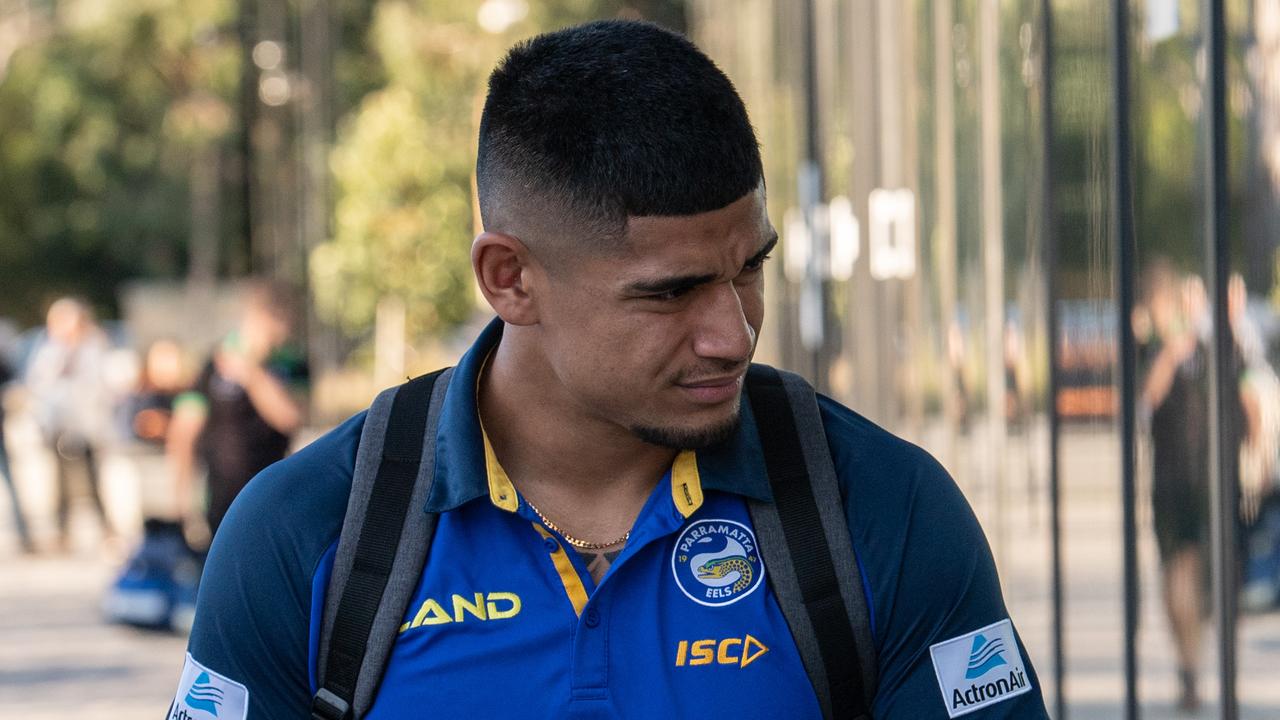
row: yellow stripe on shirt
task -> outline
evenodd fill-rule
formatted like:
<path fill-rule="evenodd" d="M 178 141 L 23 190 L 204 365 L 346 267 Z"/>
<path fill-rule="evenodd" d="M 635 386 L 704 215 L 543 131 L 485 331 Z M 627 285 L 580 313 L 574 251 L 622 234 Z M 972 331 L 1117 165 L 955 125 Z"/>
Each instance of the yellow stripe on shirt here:
<path fill-rule="evenodd" d="M 534 522 L 533 526 L 544 538 L 554 540 L 556 544 L 556 550 L 551 553 L 552 560 L 576 614 L 580 615 L 588 600 L 585 588 L 564 547 L 564 542 L 555 537 L 549 530 L 539 523 Z"/>

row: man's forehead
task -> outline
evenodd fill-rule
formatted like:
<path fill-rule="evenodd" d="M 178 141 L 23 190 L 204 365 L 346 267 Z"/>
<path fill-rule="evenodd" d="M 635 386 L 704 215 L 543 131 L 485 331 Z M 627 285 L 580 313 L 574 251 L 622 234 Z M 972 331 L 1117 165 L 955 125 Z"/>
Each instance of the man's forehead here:
<path fill-rule="evenodd" d="M 690 249 L 710 249 L 717 246 L 742 244 L 748 246 L 764 242 L 774 232 L 767 216 L 763 189 L 761 188 L 720 209 L 687 216 L 652 216 L 630 217 L 627 221 L 625 251 L 634 256 L 648 256 L 661 249 L 677 250 L 683 247 Z"/>

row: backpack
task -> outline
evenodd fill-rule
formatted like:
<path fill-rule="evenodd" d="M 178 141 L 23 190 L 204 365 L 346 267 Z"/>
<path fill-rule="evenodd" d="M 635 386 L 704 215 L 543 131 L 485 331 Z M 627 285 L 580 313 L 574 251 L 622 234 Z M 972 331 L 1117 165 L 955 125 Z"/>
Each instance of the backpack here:
<path fill-rule="evenodd" d="M 877 679 L 874 639 L 837 480 L 813 388 L 799 376 L 762 365 L 751 365 L 745 387 L 758 429 L 774 502 L 747 501 L 768 580 L 792 634 L 823 715 L 827 720 L 869 720 Z M 357 454 L 352 487 L 323 612 L 317 667 L 317 688 L 310 711 L 314 720 L 359 720 L 371 707 L 400 625 L 424 567 L 438 515 L 417 510 L 426 504 L 434 472 L 436 426 L 452 368 L 408 381 L 379 395 L 368 411 Z"/>
<path fill-rule="evenodd" d="M 145 520 L 142 540 L 106 591 L 101 603 L 102 611 L 107 621 L 151 629 L 189 631 L 194 614 L 196 596 L 202 565 L 201 557 L 188 545 L 179 522 L 150 518 Z"/>

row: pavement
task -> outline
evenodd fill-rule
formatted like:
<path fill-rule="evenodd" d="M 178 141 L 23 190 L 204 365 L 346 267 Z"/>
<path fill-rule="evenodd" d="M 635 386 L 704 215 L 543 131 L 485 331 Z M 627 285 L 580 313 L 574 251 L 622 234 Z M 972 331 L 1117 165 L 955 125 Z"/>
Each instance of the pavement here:
<path fill-rule="evenodd" d="M 77 552 L 67 556 L 23 557 L 5 556 L 0 562 L 0 699 L 0 718 L 7 720 L 51 720 L 74 717 L 114 720 L 161 719 L 173 695 L 183 665 L 185 638 L 175 634 L 146 632 L 105 624 L 98 606 L 101 593 L 111 580 L 113 567 L 95 552 Z"/>
<path fill-rule="evenodd" d="M 175 634 L 143 631 L 106 624 L 98 604 L 139 533 L 143 506 L 158 501 L 147 494 L 154 485 L 145 481 L 163 466 L 157 456 L 116 450 L 106 453 L 100 465 L 109 516 L 123 536 L 113 543 L 104 543 L 84 486 L 74 496 L 70 548 L 56 549 L 52 460 L 40 444 L 37 431 L 25 417 L 10 415 L 5 428 L 15 480 L 40 551 L 33 556 L 19 554 L 8 492 L 0 492 L 0 720 L 49 720 L 74 716 L 108 720 L 161 719 L 176 688 L 185 655 L 185 637 Z"/>
<path fill-rule="evenodd" d="M 1106 425 L 1065 427 L 1060 444 L 1063 517 L 1064 610 L 1067 716 L 1073 720 L 1114 720 L 1124 717 L 1123 581 L 1118 437 Z M 989 457 L 981 447 L 970 447 L 976 456 L 955 458 L 953 469 L 993 543 L 1010 612 L 1037 669 L 1045 698 L 1051 709 L 1058 690 L 1053 683 L 1051 579 L 1048 504 L 1044 484 L 1025 480 L 1043 476 L 1034 447 L 1045 438 L 1032 431 L 1027 438 L 1013 438 L 1002 454 L 1007 482 L 1001 500 L 994 482 L 983 481 L 991 472 Z M 1158 561 L 1140 458 L 1138 551 L 1140 604 L 1137 644 L 1140 710 L 1143 720 L 1186 720 L 1219 718 L 1215 628 L 1207 621 L 1203 638 L 1200 694 L 1205 703 L 1197 714 L 1177 711 L 1176 661 L 1161 598 Z M 1239 625 L 1237 695 L 1243 720 L 1280 720 L 1280 613 L 1243 616 Z"/>
<path fill-rule="evenodd" d="M 51 553 L 53 505 L 49 484 L 50 463 L 22 421 L 11 417 L 10 436 L 19 488 L 44 551 L 36 556 L 20 556 L 14 542 L 7 494 L 0 492 L 0 720 L 44 720 L 75 715 L 103 720 L 159 718 L 171 699 L 183 662 L 185 640 L 180 635 L 139 631 L 105 624 L 97 605 L 130 541 L 104 548 L 86 500 L 77 508 L 73 548 L 66 554 Z M 1067 428 L 1062 444 L 1064 495 L 1068 716 L 1073 720 L 1111 720 L 1122 717 L 1123 699 L 1118 447 L 1106 426 Z M 1053 700 L 1047 504 L 1037 452 L 1044 435 L 1034 429 L 1000 449 L 999 473 L 993 471 L 992 452 L 972 443 L 959 444 L 969 451 L 944 460 L 958 478 L 993 542 L 1010 611 L 1039 673 L 1047 701 Z M 1175 712 L 1175 665 L 1160 602 L 1154 544 L 1144 515 L 1139 549 L 1142 593 L 1139 663 L 1143 719 L 1219 718 L 1215 703 L 1207 702 L 1198 715 Z M 1244 617 L 1239 631 L 1239 696 L 1245 720 L 1280 720 L 1280 614 Z M 120 528 L 136 527 L 155 465 L 125 454 L 108 454 L 103 463 L 109 510 Z M 1202 697 L 1216 697 L 1214 638 L 1206 627 Z"/>

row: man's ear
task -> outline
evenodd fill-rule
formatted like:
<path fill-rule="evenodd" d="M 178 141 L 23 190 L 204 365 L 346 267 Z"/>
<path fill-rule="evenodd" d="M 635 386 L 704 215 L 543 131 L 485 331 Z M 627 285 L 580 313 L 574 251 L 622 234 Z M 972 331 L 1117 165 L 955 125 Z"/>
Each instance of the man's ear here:
<path fill-rule="evenodd" d="M 475 238 L 471 252 L 472 265 L 480 290 L 496 313 L 507 323 L 519 326 L 534 325 L 538 320 L 536 303 L 530 293 L 531 269 L 533 258 L 527 247 L 516 236 L 495 232 L 483 232 Z"/>

